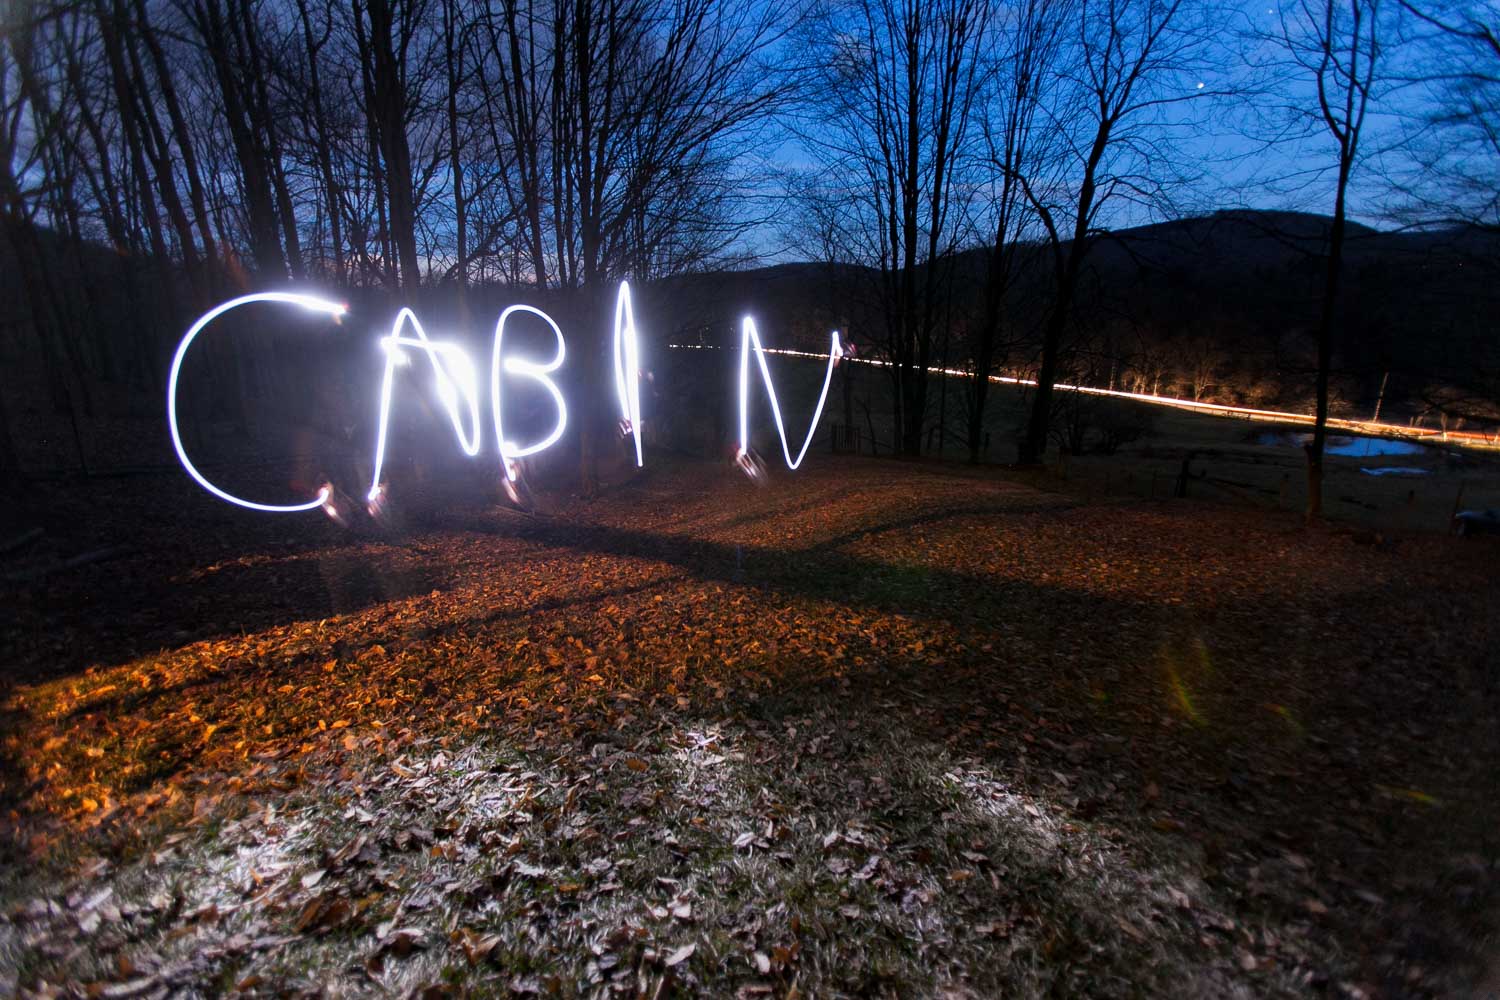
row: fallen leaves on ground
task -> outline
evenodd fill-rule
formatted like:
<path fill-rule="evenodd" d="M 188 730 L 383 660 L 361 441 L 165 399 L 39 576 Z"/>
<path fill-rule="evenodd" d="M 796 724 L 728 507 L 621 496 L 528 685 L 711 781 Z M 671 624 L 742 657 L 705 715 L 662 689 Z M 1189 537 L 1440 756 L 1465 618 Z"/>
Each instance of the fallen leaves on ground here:
<path fill-rule="evenodd" d="M 754 490 L 708 466 L 668 466 L 548 518 L 456 507 L 400 538 L 352 537 L 314 523 L 225 529 L 203 551 L 122 499 L 109 515 L 136 530 L 137 555 L 13 596 L 13 683 L 3 699 L 8 864 L 0 888 L 0 990 L 138 997 L 166 992 L 332 990 L 353 984 L 422 995 L 467 984 L 507 993 L 938 994 L 1440 994 L 1492 976 L 1497 754 L 1493 548 L 1433 538 L 1376 547 L 1274 515 L 1205 505 L 1077 500 L 1019 477 L 842 461 Z"/>

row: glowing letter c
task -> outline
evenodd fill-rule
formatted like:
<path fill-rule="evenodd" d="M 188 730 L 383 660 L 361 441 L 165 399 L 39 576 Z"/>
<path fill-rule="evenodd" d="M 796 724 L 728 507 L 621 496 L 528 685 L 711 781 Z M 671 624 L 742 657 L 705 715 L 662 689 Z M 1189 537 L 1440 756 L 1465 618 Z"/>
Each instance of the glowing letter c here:
<path fill-rule="evenodd" d="M 203 476 L 188 457 L 180 435 L 177 414 L 177 387 L 183 361 L 190 346 L 198 334 L 220 315 L 242 305 L 258 302 L 290 303 L 311 311 L 339 317 L 345 314 L 346 306 L 312 296 L 290 293 L 258 293 L 237 298 L 219 305 L 199 318 L 187 332 L 178 346 L 170 369 L 167 403 L 170 434 L 179 460 L 190 476 L 209 492 L 228 502 L 250 509 L 275 513 L 288 513 L 308 510 L 322 506 L 327 499 L 327 489 L 321 490 L 315 499 L 302 504 L 284 505 L 261 504 L 238 497 L 219 488 Z"/>

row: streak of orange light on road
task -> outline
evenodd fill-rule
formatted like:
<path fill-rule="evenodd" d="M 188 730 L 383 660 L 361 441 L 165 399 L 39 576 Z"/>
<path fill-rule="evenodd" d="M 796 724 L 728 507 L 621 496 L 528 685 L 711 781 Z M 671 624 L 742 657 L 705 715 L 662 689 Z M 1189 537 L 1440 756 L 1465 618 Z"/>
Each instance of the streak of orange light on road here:
<path fill-rule="evenodd" d="M 1314 415 L 1210 403 L 1173 397 L 1060 383 L 1055 383 L 1054 389 L 1124 399 L 1223 416 L 1237 416 L 1252 420 L 1276 422 L 1292 422 L 1312 426 L 1315 422 Z M 1329 428 L 1376 436 L 1439 441 L 1469 447 L 1500 450 L 1500 434 L 1487 434 L 1480 432 L 1420 428 L 1380 422 L 1331 417 L 1326 421 Z M 826 355 L 789 349 L 765 348 L 767 354 L 826 360 Z M 1022 386 L 1035 386 L 1036 380 L 991 374 L 989 382 Z M 961 369 L 929 367 L 928 373 L 969 378 L 972 374 Z M 892 366 L 892 362 L 875 359 L 845 357 L 843 361 L 886 367 Z M 714 345 L 694 345 L 668 344 L 673 349 L 725 349 Z"/>

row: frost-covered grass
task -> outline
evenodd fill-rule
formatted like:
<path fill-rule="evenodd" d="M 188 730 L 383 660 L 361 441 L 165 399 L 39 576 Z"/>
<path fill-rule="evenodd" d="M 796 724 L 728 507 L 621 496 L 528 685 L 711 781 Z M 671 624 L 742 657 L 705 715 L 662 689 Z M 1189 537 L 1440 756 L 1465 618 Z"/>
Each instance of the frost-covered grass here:
<path fill-rule="evenodd" d="M 1060 495 L 1004 475 L 825 459 L 757 491 L 707 465 L 660 465 L 595 502 L 557 500 L 554 515 L 533 519 L 454 509 L 404 538 L 347 538 L 320 526 L 221 536 L 217 552 L 179 540 L 180 523 L 129 522 L 157 541 L 121 565 L 91 568 L 16 599 L 15 684 L 3 698 L 8 830 L 0 895 L 0 992 L 146 996 L 176 991 L 769 995 L 840 996 L 1439 994 L 1483 985 L 1495 950 L 1496 588 L 1486 544 L 1434 538 L 1381 547 L 1265 512 Z"/>

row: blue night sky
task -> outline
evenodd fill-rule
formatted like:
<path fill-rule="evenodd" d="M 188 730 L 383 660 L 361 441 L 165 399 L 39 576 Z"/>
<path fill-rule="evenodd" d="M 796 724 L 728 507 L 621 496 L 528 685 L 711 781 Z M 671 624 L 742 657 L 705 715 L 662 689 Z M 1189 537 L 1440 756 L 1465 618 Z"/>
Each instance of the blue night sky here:
<path fill-rule="evenodd" d="M 1241 39 L 1263 39 L 1280 31 L 1282 8 L 1266 0 L 1240 1 L 1225 19 L 1222 60 L 1210 63 L 1182 82 L 1185 89 L 1205 95 L 1182 106 L 1186 124 L 1175 143 L 1177 166 L 1188 180 L 1173 189 L 1173 205 L 1158 210 L 1121 203 L 1104 212 L 1104 224 L 1117 228 L 1147 223 L 1171 215 L 1200 214 L 1231 207 L 1292 210 L 1323 214 L 1332 213 L 1336 143 L 1319 120 L 1307 119 L 1273 141 L 1267 138 L 1276 128 L 1265 120 L 1268 109 L 1286 121 L 1286 106 L 1316 111 L 1315 91 L 1310 75 L 1298 79 L 1295 66 L 1282 65 L 1268 74 L 1255 66 L 1285 59 L 1284 51 L 1270 39 L 1243 45 Z M 1387 81 L 1370 107 L 1362 139 L 1363 158 L 1351 179 L 1350 218 L 1378 229 L 1395 227 L 1388 176 L 1402 167 L 1391 151 L 1416 123 L 1430 95 L 1418 86 L 1403 87 Z M 767 146 L 761 160 L 767 172 L 815 169 L 816 160 L 802 140 L 784 132 Z M 790 260 L 808 256 L 785 244 L 785 235 L 767 224 L 754 241 L 771 259 Z M 1410 46 L 1392 46 L 1382 56 L 1387 76 L 1395 77 L 1410 69 Z M 1241 94 L 1247 80 L 1256 75 L 1273 77 L 1275 93 L 1263 93 L 1253 100 Z"/>

